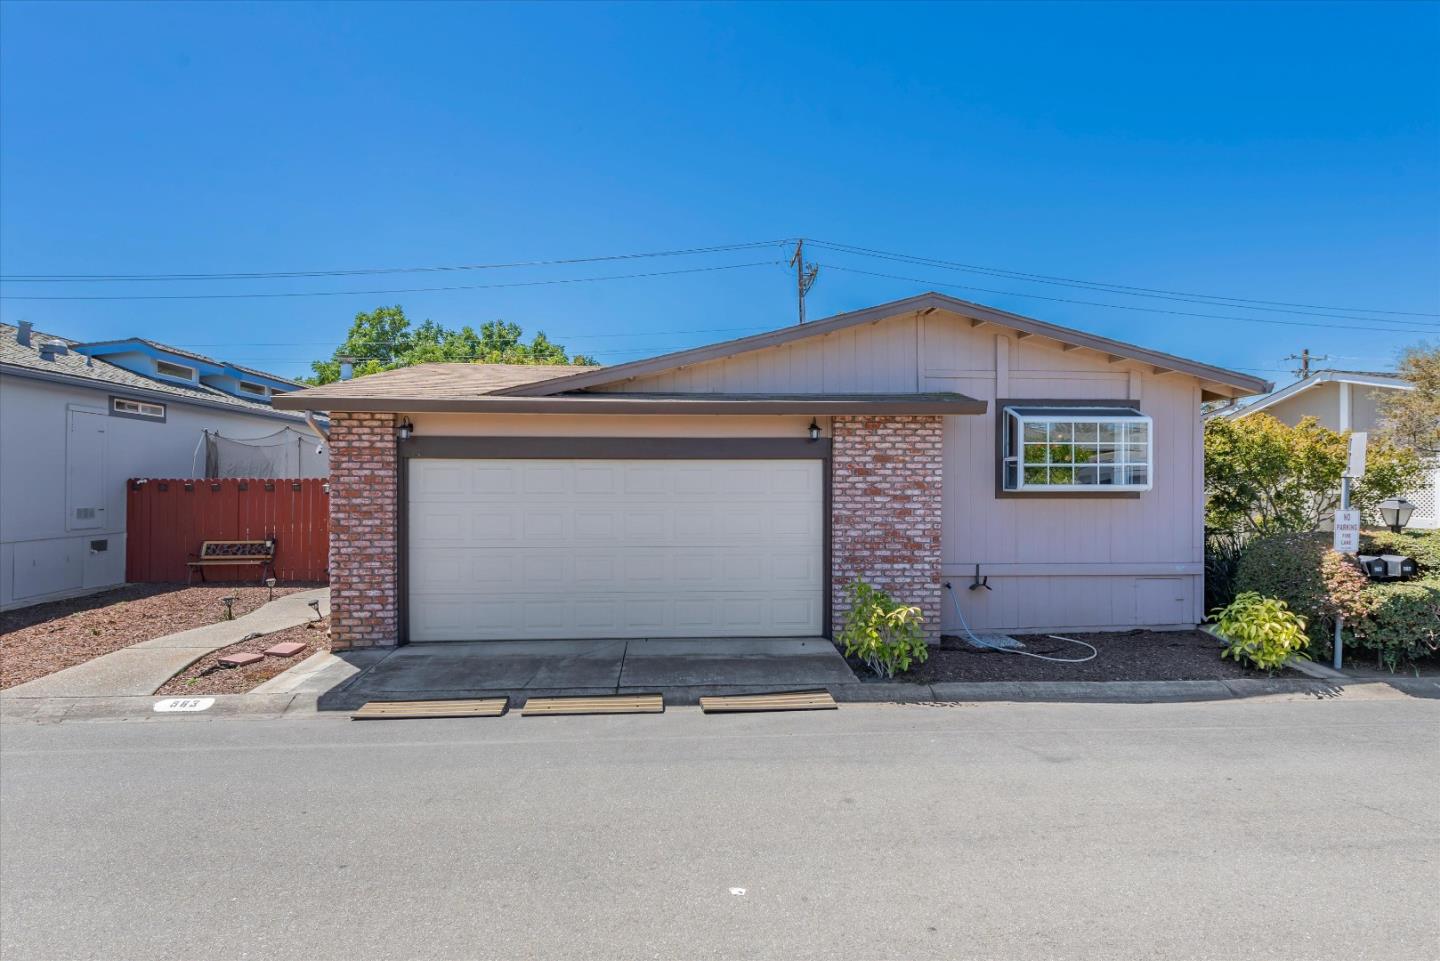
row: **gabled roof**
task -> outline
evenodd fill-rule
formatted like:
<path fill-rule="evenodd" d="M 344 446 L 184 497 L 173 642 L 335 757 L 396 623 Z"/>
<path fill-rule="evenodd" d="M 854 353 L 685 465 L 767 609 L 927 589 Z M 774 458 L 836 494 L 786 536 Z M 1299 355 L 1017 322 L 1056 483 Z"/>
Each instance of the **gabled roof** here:
<path fill-rule="evenodd" d="M 296 409 L 326 409 L 321 402 L 384 398 L 420 399 L 478 397 L 500 392 L 505 389 L 544 380 L 553 380 L 571 372 L 588 372 L 599 368 L 587 366 L 462 363 L 430 363 L 384 371 L 310 388 L 299 393 L 306 403 L 297 408 L 285 394 L 274 397 L 276 404 Z"/>
<path fill-rule="evenodd" d="M 291 421 L 302 420 L 301 414 L 273 409 L 271 404 L 249 400 L 203 384 L 189 385 L 151 378 L 96 357 L 74 352 L 77 342 L 36 330 L 31 332 L 31 345 L 27 347 L 17 343 L 17 327 L 0 323 L 0 372 L 11 375 L 106 390 L 123 396 L 193 403 L 202 406 L 227 409 Z M 68 350 L 47 361 L 40 356 L 40 346 L 51 343 L 63 346 Z"/>
<path fill-rule="evenodd" d="M 1409 391 L 1415 389 L 1412 383 L 1393 373 L 1351 371 L 1323 369 L 1314 372 L 1309 376 L 1271 393 L 1247 405 L 1221 412 L 1219 416 L 1236 419 L 1261 411 L 1279 402 L 1298 395 L 1325 383 L 1348 383 L 1369 387 Z"/>
<path fill-rule="evenodd" d="M 1218 397 L 1241 396 L 1269 391 L 1274 386 L 1263 379 L 977 304 L 930 291 L 920 295 L 805 324 L 642 360 L 511 387 L 497 392 L 504 395 L 543 396 L 596 387 L 791 342 L 865 324 L 912 311 L 944 310 L 970 318 L 972 325 L 990 324 L 1057 341 L 1071 348 L 1083 348 L 1097 351 L 1117 360 L 1131 360 L 1151 365 L 1158 372 L 1182 372 L 1228 390 L 1209 392 Z"/>

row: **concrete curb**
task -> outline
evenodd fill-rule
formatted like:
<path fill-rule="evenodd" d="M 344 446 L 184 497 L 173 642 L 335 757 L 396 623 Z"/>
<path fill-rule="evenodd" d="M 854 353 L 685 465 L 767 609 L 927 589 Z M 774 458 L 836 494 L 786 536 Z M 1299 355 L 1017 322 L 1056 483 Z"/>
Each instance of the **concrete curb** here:
<path fill-rule="evenodd" d="M 1258 679 L 1132 682 L 985 682 L 926 685 L 885 683 L 833 685 L 829 689 L 837 701 L 847 705 L 936 706 L 989 702 L 1040 703 L 1129 704 L 1261 699 L 1290 701 L 1349 700 L 1440 699 L 1440 679 L 1426 678 L 1350 681 L 1343 684 L 1307 679 Z M 105 720 L 162 720 L 170 722 L 218 717 L 306 719 L 347 719 L 349 713 L 376 695 L 343 690 L 348 682 L 333 663 L 322 663 L 291 691 L 215 696 L 213 707 L 202 713 L 155 713 L 154 704 L 166 699 L 149 696 L 0 698 L 0 716 L 6 723 Z M 519 707 L 527 697 L 617 693 L 612 687 L 595 689 L 467 690 L 427 692 L 427 699 L 511 695 L 512 707 Z M 664 694 L 668 707 L 694 706 L 701 695 L 769 692 L 773 687 L 720 687 L 644 688 Z M 361 669 L 357 664 L 336 661 L 352 676 Z"/>
<path fill-rule="evenodd" d="M 0 694 L 0 703 L 35 698 L 74 698 L 101 699 L 111 697 L 148 696 L 176 674 L 211 652 L 244 640 L 249 635 L 263 636 L 303 624 L 315 616 L 309 602 L 318 600 L 322 616 L 329 611 L 329 588 L 320 588 L 282 596 L 241 617 L 141 642 L 12 688 Z"/>

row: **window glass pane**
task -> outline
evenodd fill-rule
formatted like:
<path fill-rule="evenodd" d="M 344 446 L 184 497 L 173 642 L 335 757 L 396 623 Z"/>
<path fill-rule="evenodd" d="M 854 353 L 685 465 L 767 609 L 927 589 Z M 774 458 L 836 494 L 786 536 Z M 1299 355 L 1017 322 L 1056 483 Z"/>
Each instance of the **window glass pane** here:
<path fill-rule="evenodd" d="M 1097 482 L 1102 485 L 1112 485 L 1123 482 L 1123 468 L 1101 466 L 1097 468 L 1098 478 Z"/>
<path fill-rule="evenodd" d="M 1074 424 L 1067 422 L 1052 422 L 1050 425 L 1050 440 L 1053 442 L 1057 441 L 1069 442 L 1074 440 Z"/>
<path fill-rule="evenodd" d="M 1047 462 L 1047 445 L 1041 444 L 1027 444 L 1025 447 L 1025 462 L 1029 464 L 1043 464 Z"/>
<path fill-rule="evenodd" d="M 1119 459 L 1117 449 L 1115 445 L 1101 443 L 1098 448 L 1098 460 L 1102 463 L 1116 463 Z"/>
<path fill-rule="evenodd" d="M 1003 485 L 1006 490 L 1013 490 L 1017 488 L 1017 478 L 1018 466 L 1015 461 L 1011 460 L 1005 463 L 1004 468 L 1004 480 Z"/>
<path fill-rule="evenodd" d="M 1024 429 L 1024 438 L 1026 442 L 1043 442 L 1048 439 L 1047 432 L 1047 423 L 1026 423 Z"/>
<path fill-rule="evenodd" d="M 1050 462 L 1053 464 L 1067 464 L 1072 463 L 1074 459 L 1072 446 L 1068 444 L 1056 444 L 1052 443 L 1049 447 L 1050 455 Z"/>
<path fill-rule="evenodd" d="M 1078 464 L 1088 464 L 1097 462 L 1098 458 L 1098 450 L 1096 446 L 1092 445 L 1081 445 L 1077 443 L 1074 449 L 1074 462 Z"/>
<path fill-rule="evenodd" d="M 1100 468 L 1093 466 L 1085 466 L 1075 468 L 1075 484 L 1094 485 L 1098 483 L 1098 472 Z"/>
<path fill-rule="evenodd" d="M 1089 423 L 1079 423 L 1075 424 L 1075 439 L 1077 443 L 1084 442 L 1092 443 L 1098 441 L 1098 424 L 1091 422 Z"/>
<path fill-rule="evenodd" d="M 1026 485 L 1037 485 L 1044 486 L 1047 482 L 1047 468 L 1043 467 L 1026 467 L 1024 473 L 1024 481 Z"/>
<path fill-rule="evenodd" d="M 1147 483 L 1148 473 L 1147 468 L 1142 466 L 1136 467 L 1132 467 L 1125 468 L 1128 484 L 1137 485 L 1143 485 Z"/>
<path fill-rule="evenodd" d="M 1146 449 L 1145 445 L 1131 444 L 1127 444 L 1125 448 L 1125 457 L 1127 463 L 1136 464 L 1145 464 L 1147 460 Z"/>
<path fill-rule="evenodd" d="M 1050 485 L 1070 484 L 1074 483 L 1074 469 L 1066 467 L 1055 467 L 1050 469 Z"/>
<path fill-rule="evenodd" d="M 1110 444 L 1119 443 L 1121 439 L 1121 426 L 1112 422 L 1098 424 L 1098 438 L 1101 443 Z"/>
<path fill-rule="evenodd" d="M 1126 435 L 1127 443 L 1134 444 L 1142 444 L 1147 443 L 1149 438 L 1148 425 L 1144 423 L 1131 423 L 1126 426 Z"/>

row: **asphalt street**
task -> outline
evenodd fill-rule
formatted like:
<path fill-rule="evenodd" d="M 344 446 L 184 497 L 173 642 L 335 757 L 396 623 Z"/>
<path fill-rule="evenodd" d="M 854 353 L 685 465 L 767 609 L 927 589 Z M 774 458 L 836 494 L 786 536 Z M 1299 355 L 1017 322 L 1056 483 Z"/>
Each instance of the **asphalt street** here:
<path fill-rule="evenodd" d="M 1434 821 L 1440 790 L 1440 701 L 1396 699 L 1150 704 L 847 705 L 835 713 L 708 717 L 687 708 L 656 716 L 357 722 L 334 717 L 270 720 L 175 716 L 154 720 L 0 724 L 0 958 L 28 959 L 381 959 L 538 958 L 1433 959 L 1440 955 L 1440 847 Z"/>

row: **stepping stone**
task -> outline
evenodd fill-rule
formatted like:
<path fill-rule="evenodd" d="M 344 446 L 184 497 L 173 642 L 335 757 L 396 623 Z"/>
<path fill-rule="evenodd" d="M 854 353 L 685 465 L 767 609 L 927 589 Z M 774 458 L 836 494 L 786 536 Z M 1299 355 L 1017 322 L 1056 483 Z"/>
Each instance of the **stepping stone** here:
<path fill-rule="evenodd" d="M 218 658 L 218 664 L 222 667 L 231 668 L 244 666 L 264 660 L 262 655 L 250 652 L 236 653 L 238 654 L 226 655 Z"/>
<path fill-rule="evenodd" d="M 293 657 L 305 649 L 306 645 L 299 642 L 283 642 L 272 646 L 264 651 L 265 655 L 284 658 Z"/>

